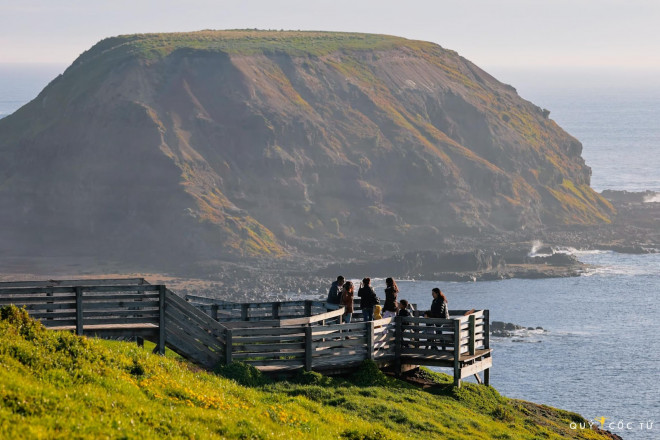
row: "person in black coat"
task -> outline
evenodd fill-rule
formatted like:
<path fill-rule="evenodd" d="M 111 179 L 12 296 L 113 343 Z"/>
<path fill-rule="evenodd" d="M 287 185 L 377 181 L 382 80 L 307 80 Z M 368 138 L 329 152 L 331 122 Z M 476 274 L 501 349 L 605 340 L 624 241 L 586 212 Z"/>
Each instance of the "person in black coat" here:
<path fill-rule="evenodd" d="M 425 315 L 431 318 L 449 319 L 448 304 L 446 296 L 445 296 L 438 287 L 432 289 L 433 300 L 431 306 L 431 310 Z M 436 324 L 436 335 L 441 336 L 440 343 L 444 352 L 446 349 L 446 341 L 444 337 L 442 337 L 443 333 L 442 328 L 445 326 L 442 324 Z M 452 331 L 448 331 L 448 335 L 454 332 Z"/>
<path fill-rule="evenodd" d="M 374 306 L 380 303 L 380 301 L 376 294 L 374 290 L 370 285 L 370 278 L 366 277 L 362 281 L 360 289 L 358 291 L 358 296 L 360 299 L 360 307 L 362 311 L 364 321 L 374 321 Z"/>
<path fill-rule="evenodd" d="M 336 281 L 332 283 L 330 288 L 326 302 L 330 304 L 340 304 L 341 296 L 341 289 L 344 284 L 345 280 L 343 276 L 338 276 Z"/>
<path fill-rule="evenodd" d="M 393 278 L 389 277 L 386 279 L 385 298 L 385 303 L 383 309 L 383 318 L 395 317 L 398 309 L 397 302 L 397 298 L 399 290 L 397 285 Z"/>
<path fill-rule="evenodd" d="M 399 302 L 398 307 L 397 317 L 398 316 L 408 317 L 412 316 L 409 310 L 409 304 L 407 300 L 403 299 Z"/>
<path fill-rule="evenodd" d="M 430 312 L 427 314 L 432 318 L 436 318 L 449 319 L 448 306 L 448 302 L 446 296 L 442 293 L 440 289 L 436 287 L 432 289 L 432 293 L 433 299 Z"/>

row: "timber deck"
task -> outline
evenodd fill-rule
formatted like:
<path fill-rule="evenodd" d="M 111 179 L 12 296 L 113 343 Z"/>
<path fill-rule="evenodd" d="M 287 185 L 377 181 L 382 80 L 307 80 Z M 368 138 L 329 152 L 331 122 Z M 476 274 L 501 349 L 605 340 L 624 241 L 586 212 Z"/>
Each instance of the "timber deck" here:
<path fill-rule="evenodd" d="M 249 303 L 231 303 L 212 298 L 188 295 L 184 300 L 164 285 L 152 285 L 140 278 L 119 279 L 25 281 L 0 283 L 0 306 L 12 304 L 25 308 L 32 317 L 41 321 L 48 329 L 70 331 L 81 335 L 109 338 L 143 338 L 154 342 L 160 354 L 167 347 L 187 359 L 208 368 L 237 361 L 247 363 L 267 373 L 281 373 L 299 370 L 316 371 L 329 374 L 351 371 L 368 358 L 382 367 L 394 368 L 397 374 L 419 364 L 453 369 L 455 385 L 460 386 L 462 379 L 474 375 L 481 382 L 479 373 L 483 371 L 485 384 L 489 383 L 489 370 L 492 366 L 492 351 L 489 345 L 489 310 L 454 311 L 450 319 L 435 319 L 419 317 L 398 317 L 366 322 L 360 321 L 359 307 L 355 307 L 354 322 L 343 323 L 344 309 L 321 301 L 300 301 Z"/>

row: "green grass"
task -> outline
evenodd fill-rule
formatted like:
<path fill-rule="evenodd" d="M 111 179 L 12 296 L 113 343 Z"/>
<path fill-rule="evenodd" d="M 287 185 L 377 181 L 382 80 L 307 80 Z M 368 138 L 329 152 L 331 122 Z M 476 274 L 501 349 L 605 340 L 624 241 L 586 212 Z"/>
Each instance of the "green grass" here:
<path fill-rule="evenodd" d="M 503 397 L 493 388 L 468 384 L 459 390 L 450 386 L 450 377 L 427 371 L 423 374 L 435 384 L 426 391 L 384 375 L 371 363 L 367 363 L 348 378 L 331 378 L 315 373 L 303 373 L 287 380 L 271 380 L 252 368 L 239 364 L 219 367 L 215 375 L 173 358 L 155 355 L 133 344 L 90 339 L 63 332 L 47 331 L 24 312 L 13 307 L 0 308 L 0 439 L 114 438 L 139 439 L 174 438 L 300 439 L 313 438 L 356 439 L 451 438 L 455 439 L 506 438 L 516 439 L 565 438 L 577 435 L 568 428 L 571 421 L 582 420 L 580 415 Z M 605 438 L 589 430 L 583 438 Z"/>
<path fill-rule="evenodd" d="M 174 33 L 141 34 L 125 35 L 104 39 L 92 48 L 88 53 L 105 53 L 109 50 L 119 50 L 150 59 L 163 57 L 181 49 L 252 55 L 257 54 L 286 54 L 294 56 L 321 56 L 340 51 L 365 50 L 385 50 L 400 46 L 435 51 L 439 50 L 439 46 L 431 43 L 387 35 L 356 33 L 312 31 L 279 31 L 247 29 L 243 30 L 207 30 L 195 32 Z"/>

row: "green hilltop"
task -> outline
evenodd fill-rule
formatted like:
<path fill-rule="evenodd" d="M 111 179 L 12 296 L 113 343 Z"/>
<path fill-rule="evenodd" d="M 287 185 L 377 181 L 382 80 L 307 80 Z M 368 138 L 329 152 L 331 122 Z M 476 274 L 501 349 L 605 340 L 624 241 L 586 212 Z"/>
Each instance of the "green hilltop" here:
<path fill-rule="evenodd" d="M 234 54 L 266 54 L 281 53 L 296 56 L 312 55 L 317 57 L 339 51 L 362 50 L 387 50 L 401 46 L 432 49 L 440 47 L 432 43 L 410 40 L 400 37 L 376 34 L 316 31 L 247 30 L 204 30 L 195 32 L 175 33 L 154 33 L 125 35 L 104 39 L 92 48 L 90 52 L 104 51 L 110 48 L 121 48 L 133 54 L 149 58 L 158 58 L 166 56 L 179 49 L 212 51 Z"/>
<path fill-rule="evenodd" d="M 65 332 L 48 331 L 24 311 L 13 307 L 5 307 L 0 310 L 0 439 L 58 439 L 81 438 L 108 439 L 216 438 L 259 439 L 283 438 L 314 439 L 372 439 L 437 438 L 470 439 L 607 438 L 604 434 L 594 431 L 570 430 L 570 423 L 586 423 L 582 417 L 573 413 L 501 396 L 491 387 L 467 384 L 461 389 L 452 388 L 448 376 L 425 371 L 426 378 L 434 384 L 425 390 L 384 375 L 371 364 L 366 364 L 352 376 L 344 378 L 328 378 L 315 373 L 303 373 L 287 380 L 272 381 L 240 363 L 221 368 L 214 374 L 168 356 L 162 357 L 129 343 L 90 339 Z"/>

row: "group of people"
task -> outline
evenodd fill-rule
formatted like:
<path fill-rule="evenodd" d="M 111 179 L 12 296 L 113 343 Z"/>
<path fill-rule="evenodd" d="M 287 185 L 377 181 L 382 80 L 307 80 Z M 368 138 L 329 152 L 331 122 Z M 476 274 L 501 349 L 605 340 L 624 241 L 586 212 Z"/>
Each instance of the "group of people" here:
<path fill-rule="evenodd" d="M 380 305 L 380 299 L 371 286 L 371 279 L 367 277 L 361 281 L 357 294 L 360 299 L 360 306 L 364 321 L 370 321 L 397 316 L 412 316 L 414 311 L 410 303 L 404 299 L 398 300 L 399 289 L 394 279 L 390 277 L 386 278 L 385 299 L 383 306 Z M 327 298 L 327 303 L 340 305 L 345 307 L 344 321 L 350 324 L 354 310 L 354 284 L 350 281 L 345 280 L 344 276 L 338 276 L 331 286 Z M 439 288 L 433 288 L 432 292 L 433 300 L 430 310 L 424 313 L 425 317 L 449 319 L 448 302 L 446 297 Z"/>

